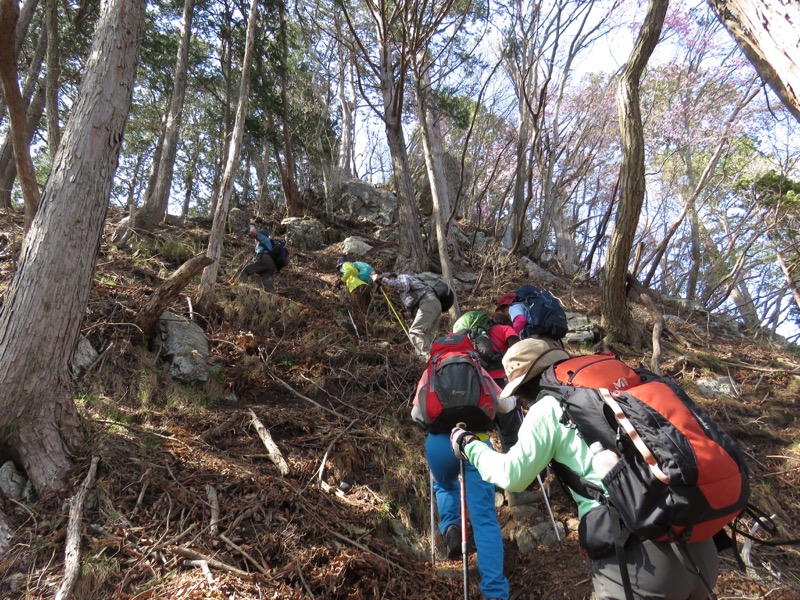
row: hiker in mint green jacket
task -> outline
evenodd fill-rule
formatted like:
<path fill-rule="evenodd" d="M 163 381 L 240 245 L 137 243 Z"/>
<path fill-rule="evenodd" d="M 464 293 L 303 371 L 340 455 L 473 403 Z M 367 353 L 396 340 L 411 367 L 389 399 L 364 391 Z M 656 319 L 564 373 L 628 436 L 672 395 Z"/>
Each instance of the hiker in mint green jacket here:
<path fill-rule="evenodd" d="M 470 432 L 455 427 L 451 434 L 451 445 L 456 456 L 463 454 L 487 482 L 511 491 L 521 491 L 527 488 L 552 460 L 605 490 L 600 477 L 592 467 L 593 454 L 575 427 L 570 427 L 561 422 L 564 412 L 558 399 L 547 394 L 531 406 L 520 428 L 518 442 L 504 454 L 494 451 Z M 669 543 L 637 539 L 630 535 L 623 548 L 634 599 L 704 600 L 709 594 L 700 576 L 687 570 L 682 560 Z M 597 509 L 602 505 L 597 501 L 582 496 L 569 489 L 577 505 L 580 520 L 579 537 L 582 549 L 587 554 L 595 593 L 598 600 L 624 599 L 626 595 L 621 576 L 620 565 L 614 547 L 614 530 L 609 511 Z M 534 401 L 539 393 L 539 376 L 551 365 L 569 357 L 554 341 L 541 339 L 526 339 L 512 346 L 504 357 L 503 364 L 510 383 L 502 391 L 500 399 L 516 394 L 525 400 Z M 712 589 L 718 574 L 719 560 L 713 539 L 687 545 L 688 552 Z"/>

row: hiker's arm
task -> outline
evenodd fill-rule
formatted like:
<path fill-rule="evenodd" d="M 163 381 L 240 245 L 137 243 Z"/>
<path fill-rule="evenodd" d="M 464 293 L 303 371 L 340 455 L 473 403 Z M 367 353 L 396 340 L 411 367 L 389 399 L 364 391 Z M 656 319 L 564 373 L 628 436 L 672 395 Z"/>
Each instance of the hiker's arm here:
<path fill-rule="evenodd" d="M 475 466 L 484 480 L 509 491 L 523 491 L 533 482 L 538 474 L 543 471 L 553 458 L 561 439 L 560 408 L 556 400 L 551 397 L 552 402 L 547 402 L 545 397 L 531 407 L 522 424 L 518 436 L 518 442 L 504 454 L 499 453 L 485 445 L 472 443 L 466 446 L 465 453 L 471 464 Z"/>
<path fill-rule="evenodd" d="M 266 248 L 268 252 L 271 252 L 273 247 L 270 237 L 262 231 L 258 231 L 256 238 L 258 242 L 259 242 Z"/>

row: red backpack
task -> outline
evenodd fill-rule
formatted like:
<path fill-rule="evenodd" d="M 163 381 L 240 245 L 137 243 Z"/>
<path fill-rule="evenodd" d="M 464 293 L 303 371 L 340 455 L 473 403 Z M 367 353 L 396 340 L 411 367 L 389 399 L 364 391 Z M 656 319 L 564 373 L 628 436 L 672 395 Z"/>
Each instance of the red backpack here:
<path fill-rule="evenodd" d="M 610 497 L 605 498 L 597 487 L 559 464 L 555 467 L 564 482 L 577 493 L 613 505 L 628 531 L 641 538 L 687 543 L 710 539 L 746 508 L 750 490 L 747 468 L 740 448 L 686 393 L 676 382 L 641 369 L 633 370 L 610 352 L 568 359 L 552 366 L 543 373 L 540 380 L 541 389 L 558 397 L 564 409 L 565 426 L 576 427 L 589 446 L 596 442 L 618 455 L 618 462 L 602 479 Z"/>
<path fill-rule="evenodd" d="M 492 428 L 497 400 L 493 380 L 480 366 L 480 359 L 468 334 L 449 334 L 436 339 L 433 343 L 427 368 L 428 381 L 418 392 L 419 407 L 429 431 L 437 433 L 449 433 L 457 423 L 464 423 L 467 429 L 473 431 L 486 431 Z"/>

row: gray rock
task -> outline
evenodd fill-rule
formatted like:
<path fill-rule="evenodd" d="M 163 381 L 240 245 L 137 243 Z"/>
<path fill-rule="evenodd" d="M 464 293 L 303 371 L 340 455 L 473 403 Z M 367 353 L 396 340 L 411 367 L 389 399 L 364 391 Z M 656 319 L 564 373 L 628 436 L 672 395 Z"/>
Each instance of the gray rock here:
<path fill-rule="evenodd" d="M 731 378 L 726 376 L 715 379 L 700 379 L 696 381 L 697 386 L 702 394 L 709 398 L 718 398 L 722 396 L 737 397 L 740 395 L 741 391 L 739 387 Z"/>
<path fill-rule="evenodd" d="M 17 500 L 29 497 L 32 489 L 32 485 L 25 475 L 18 471 L 13 461 L 6 461 L 0 468 L 0 490 L 7 496 Z"/>
<path fill-rule="evenodd" d="M 545 284 L 556 282 L 558 278 L 547 270 L 541 267 L 528 258 L 523 256 L 518 258 L 518 266 L 527 276 L 536 281 Z"/>
<path fill-rule="evenodd" d="M 386 226 L 396 222 L 398 206 L 396 197 L 393 193 L 358 179 L 351 179 L 343 182 L 340 195 L 334 202 L 335 207 L 333 213 L 334 218 L 345 221 L 349 220 Z"/>
<path fill-rule="evenodd" d="M 474 273 L 470 272 L 454 272 L 454 278 L 460 282 L 471 284 L 475 283 L 478 279 L 478 275 Z"/>
<path fill-rule="evenodd" d="M 195 349 L 184 348 L 177 351 L 173 356 L 170 371 L 172 378 L 186 383 L 202 382 L 206 382 L 209 377 L 210 368 L 204 356 Z"/>
<path fill-rule="evenodd" d="M 189 349 L 197 351 L 204 359 L 208 357 L 210 351 L 207 338 L 203 330 L 200 326 L 184 317 L 175 314 L 170 311 L 165 311 L 161 316 L 157 326 L 158 337 L 160 341 L 160 355 L 168 360 L 172 360 L 179 351 Z"/>
<path fill-rule="evenodd" d="M 73 371 L 77 371 L 88 368 L 95 363 L 99 355 L 87 338 L 81 335 L 79 338 L 72 360 L 72 365 Z"/>
<path fill-rule="evenodd" d="M 344 255 L 351 256 L 362 256 L 368 253 L 373 247 L 363 238 L 356 236 L 352 236 L 345 239 L 342 244 L 342 251 Z"/>
<path fill-rule="evenodd" d="M 327 237 L 325 227 L 321 221 L 314 219 L 308 219 L 293 217 L 282 220 L 281 224 L 286 226 L 286 242 L 290 249 L 317 251 L 327 246 Z"/>
<path fill-rule="evenodd" d="M 547 521 L 542 523 L 538 523 L 530 528 L 531 533 L 538 543 L 544 546 L 555 546 L 559 544 L 552 522 Z M 558 535 L 563 540 L 566 535 L 563 523 L 556 521 L 556 526 L 558 529 Z"/>
<path fill-rule="evenodd" d="M 568 324 L 568 332 L 564 338 L 564 343 L 576 345 L 587 344 L 591 344 L 595 342 L 599 339 L 600 333 L 599 329 L 593 321 L 584 314 L 572 312 L 566 312 Z"/>

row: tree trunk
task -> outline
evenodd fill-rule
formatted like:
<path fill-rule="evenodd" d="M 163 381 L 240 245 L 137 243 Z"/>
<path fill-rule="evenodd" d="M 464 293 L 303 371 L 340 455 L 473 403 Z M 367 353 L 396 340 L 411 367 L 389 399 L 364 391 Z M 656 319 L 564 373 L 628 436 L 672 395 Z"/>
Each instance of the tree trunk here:
<path fill-rule="evenodd" d="M 638 346 L 644 342 L 644 332 L 638 328 L 632 318 L 626 298 L 626 283 L 631 252 L 645 193 L 644 144 L 639 93 L 640 80 L 647 62 L 659 39 L 668 5 L 668 0 L 650 0 L 647 14 L 629 60 L 624 69 L 619 83 L 617 98 L 623 153 L 620 175 L 620 200 L 613 233 L 611 237 L 601 293 L 602 303 L 602 321 L 609 342 L 622 341 Z"/>
<path fill-rule="evenodd" d="M 11 136 L 7 136 L 0 150 L 0 205 L 10 210 L 11 206 L 11 193 L 17 173 L 16 163 L 13 159 L 13 147 Z M 45 87 L 40 86 L 27 109 L 27 148 L 31 144 L 37 126 L 40 122 L 44 113 L 45 99 Z"/>
<path fill-rule="evenodd" d="M 761 76 L 772 88 L 796 119 L 800 122 L 800 46 L 797 42 L 800 25 L 800 4 L 795 0 L 708 0 L 710 4 L 723 24 Z"/>
<path fill-rule="evenodd" d="M 384 109 L 384 120 L 388 144 L 391 155 L 398 203 L 398 219 L 400 232 L 398 254 L 395 264 L 395 270 L 402 272 L 415 272 L 424 271 L 428 266 L 428 260 L 423 247 L 419 214 L 417 206 L 402 125 L 403 91 L 402 81 L 396 81 L 393 68 L 392 42 L 383 39 L 380 52 L 380 83 Z"/>
<path fill-rule="evenodd" d="M 418 57 L 416 95 L 420 126 L 422 131 L 423 150 L 432 197 L 433 215 L 436 232 L 438 252 L 443 278 L 454 289 L 454 280 L 450 258 L 448 222 L 451 210 L 447 178 L 444 170 L 442 137 L 435 109 L 427 104 L 430 91 L 430 79 L 428 72 L 427 52 L 421 52 Z M 449 311 L 454 321 L 459 318 L 460 313 L 457 300 Z"/>
<path fill-rule="evenodd" d="M 206 254 L 213 262 L 203 270 L 196 304 L 204 311 L 208 308 L 218 273 L 228 209 L 238 165 L 248 107 L 248 99 L 250 83 L 250 73 L 255 43 L 254 37 L 257 18 L 258 0 L 251 0 L 246 31 L 245 51 L 242 67 L 238 104 L 231 142 L 227 155 L 227 162 L 220 189 L 215 205 L 215 211 Z"/>
<path fill-rule="evenodd" d="M 298 191 L 296 179 L 296 169 L 293 146 L 291 121 L 289 116 L 288 79 L 291 75 L 288 65 L 288 36 L 285 10 L 281 7 L 280 12 L 281 62 L 281 100 L 282 106 L 281 115 L 283 135 L 285 176 L 284 180 L 284 190 L 286 206 L 286 212 L 288 216 L 296 216 L 298 212 Z"/>
<path fill-rule="evenodd" d="M 182 25 L 180 32 L 180 40 L 174 73 L 173 89 L 166 117 L 160 152 L 156 153 L 160 158 L 154 165 L 156 175 L 152 188 L 148 187 L 148 192 L 132 223 L 138 228 L 151 229 L 161 222 L 167 213 L 182 120 L 186 86 L 194 4 L 194 0 L 184 0 Z"/>
<path fill-rule="evenodd" d="M 38 4 L 38 0 L 26 0 L 20 9 L 15 32 L 15 46 L 14 55 L 18 57 L 20 53 L 36 8 Z M 36 64 L 36 74 L 34 81 L 38 78 L 38 72 L 43 55 L 46 46 L 42 45 L 42 41 L 46 44 L 46 29 L 41 27 L 37 51 L 38 60 L 35 58 L 31 61 L 31 65 Z M 5 97 L 0 93 L 0 125 L 2 125 L 7 107 L 5 103 Z M 27 97 L 24 91 L 22 96 Z"/>
<path fill-rule="evenodd" d="M 58 0 L 46 0 L 46 28 L 48 41 L 47 48 L 46 104 L 47 114 L 48 149 L 51 161 L 54 159 L 60 142 L 59 107 L 60 61 L 60 40 L 58 22 Z"/>
<path fill-rule="evenodd" d="M 15 0 L 0 0 L 0 77 L 9 112 L 10 133 L 14 149 L 14 155 L 23 193 L 25 208 L 25 230 L 27 231 L 32 222 L 40 201 L 40 192 L 30 152 L 25 103 L 21 94 L 18 82 L 15 48 L 15 38 L 16 26 L 19 16 L 19 10 Z"/>
<path fill-rule="evenodd" d="M 354 59 L 351 52 L 344 43 L 338 42 L 339 76 L 337 91 L 338 100 L 342 112 L 341 117 L 341 132 L 338 151 L 338 169 L 342 178 L 353 178 L 353 171 L 355 116 L 356 105 L 355 100 L 355 93 L 353 81 L 353 65 Z M 338 24 L 338 14 L 334 16 Z"/>
<path fill-rule="evenodd" d="M 145 0 L 110 0 L 102 4 L 92 49 L 84 69 L 84 76 L 50 176 L 44 190 L 40 209 L 23 243 L 19 267 L 9 287 L 0 314 L 0 443 L 19 459 L 39 494 L 64 488 L 71 455 L 84 440 L 72 394 L 69 365 L 86 308 L 110 193 L 130 105 L 145 8 Z"/>

